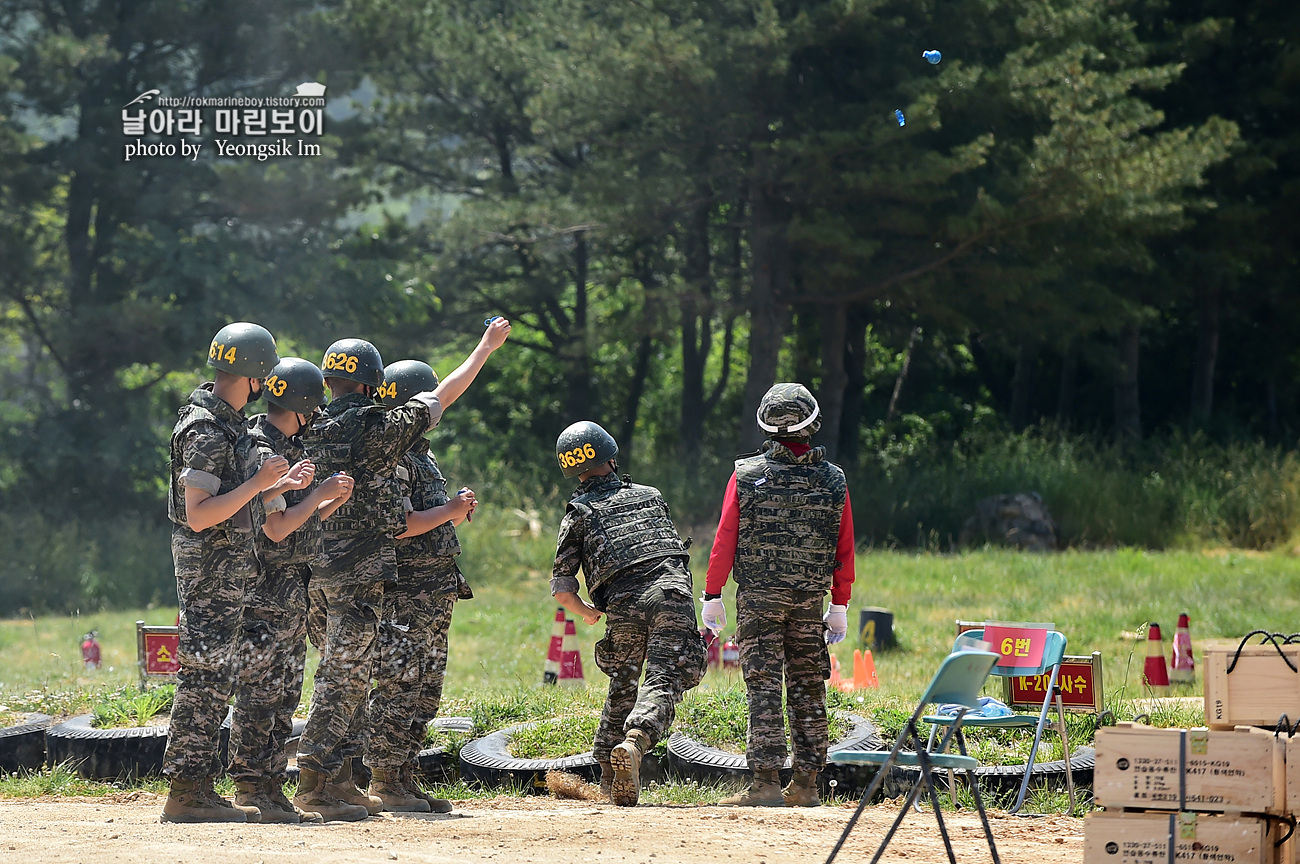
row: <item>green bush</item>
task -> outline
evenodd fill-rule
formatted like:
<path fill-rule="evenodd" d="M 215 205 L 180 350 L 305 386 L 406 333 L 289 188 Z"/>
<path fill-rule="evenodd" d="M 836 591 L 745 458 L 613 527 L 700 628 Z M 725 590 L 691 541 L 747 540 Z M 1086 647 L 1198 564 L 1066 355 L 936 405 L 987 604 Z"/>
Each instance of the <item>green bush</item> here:
<path fill-rule="evenodd" d="M 96 728 L 122 728 L 147 726 L 154 717 L 171 711 L 177 685 L 168 684 L 149 689 L 140 689 L 130 686 L 122 688 L 102 698 L 92 709 L 92 725 Z"/>

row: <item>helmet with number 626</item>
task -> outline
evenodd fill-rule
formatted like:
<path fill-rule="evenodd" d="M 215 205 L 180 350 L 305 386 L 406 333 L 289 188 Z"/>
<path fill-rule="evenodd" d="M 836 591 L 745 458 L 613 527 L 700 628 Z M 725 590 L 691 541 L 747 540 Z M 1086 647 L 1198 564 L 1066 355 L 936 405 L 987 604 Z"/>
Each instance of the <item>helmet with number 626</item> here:
<path fill-rule="evenodd" d="M 384 365 L 379 351 L 374 345 L 362 339 L 349 338 L 336 341 L 326 350 L 321 366 L 324 376 L 351 380 L 377 388 L 384 382 Z"/>
<path fill-rule="evenodd" d="M 579 421 L 566 428 L 557 439 L 556 450 L 558 462 L 564 477 L 571 478 L 600 465 L 616 456 L 619 449 L 614 438 L 599 425 L 591 421 Z"/>
<path fill-rule="evenodd" d="M 237 376 L 262 379 L 268 375 L 279 359 L 274 338 L 269 331 L 257 324 L 246 322 L 236 322 L 227 325 L 219 330 L 210 344 L 207 365 Z"/>
<path fill-rule="evenodd" d="M 426 363 L 416 360 L 402 360 L 388 365 L 384 370 L 384 380 L 377 393 L 381 403 L 388 407 L 403 405 L 418 393 L 434 390 L 440 381 L 433 369 Z"/>
<path fill-rule="evenodd" d="M 319 368 L 306 359 L 295 357 L 285 357 L 273 368 L 264 385 L 268 401 L 288 411 L 309 416 L 321 405 L 325 392 L 324 378 Z"/>

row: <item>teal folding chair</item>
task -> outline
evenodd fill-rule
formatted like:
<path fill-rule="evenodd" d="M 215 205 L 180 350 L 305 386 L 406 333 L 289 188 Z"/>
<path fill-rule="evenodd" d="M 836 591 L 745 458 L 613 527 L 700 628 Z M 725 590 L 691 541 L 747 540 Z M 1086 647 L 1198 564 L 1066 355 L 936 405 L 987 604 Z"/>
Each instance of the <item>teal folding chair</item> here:
<path fill-rule="evenodd" d="M 1043 732 L 1050 726 L 1057 730 L 1067 761 L 1069 756 L 1068 740 L 1063 709 L 1056 686 L 1068 639 L 1060 631 L 1051 630 L 1048 635 L 1040 664 L 1035 668 L 995 665 L 991 674 L 1000 677 L 1050 674 L 1043 701 L 1038 714 L 1015 714 L 1000 717 L 966 716 L 960 726 L 967 728 L 1034 728 L 1034 738 L 1023 778 L 1014 803 L 1008 812 L 1015 815 L 1020 810 L 1026 797 Z M 936 736 L 940 727 L 953 725 L 953 718 L 942 715 L 927 715 L 922 721 L 932 725 L 926 749 L 933 750 Z M 983 629 L 964 631 L 957 639 L 955 647 L 973 640 L 983 640 Z M 1072 774 L 1067 765 L 1066 776 L 1070 810 L 1072 814 L 1077 804 Z M 1054 696 L 1057 703 L 1058 723 L 1048 722 L 1048 715 Z M 962 753 L 966 752 L 963 732 L 957 730 L 955 739 Z M 950 741 L 951 735 L 946 735 L 944 741 Z"/>
<path fill-rule="evenodd" d="M 959 743 L 960 755 L 944 752 L 955 734 L 959 734 L 966 708 L 979 708 L 978 694 L 1000 655 L 986 651 L 956 651 L 945 658 L 890 751 L 838 751 L 830 754 L 830 762 L 845 764 L 869 764 L 878 766 L 877 772 L 830 854 L 825 864 L 833 862 L 868 803 L 880 788 L 893 765 L 920 766 L 919 775 L 912 786 L 907 799 L 871 860 L 871 864 L 876 864 L 919 795 L 923 785 L 927 788 L 939 826 L 950 864 L 957 863 L 940 809 L 932 775 L 934 767 L 965 771 L 969 779 L 994 864 L 1001 864 L 981 797 L 973 773 L 979 761 L 966 754 L 963 743 Z M 938 753 L 920 746 L 920 733 L 917 725 L 927 705 L 953 703 L 965 706 L 952 720 Z M 903 749 L 910 743 L 912 750 Z"/>

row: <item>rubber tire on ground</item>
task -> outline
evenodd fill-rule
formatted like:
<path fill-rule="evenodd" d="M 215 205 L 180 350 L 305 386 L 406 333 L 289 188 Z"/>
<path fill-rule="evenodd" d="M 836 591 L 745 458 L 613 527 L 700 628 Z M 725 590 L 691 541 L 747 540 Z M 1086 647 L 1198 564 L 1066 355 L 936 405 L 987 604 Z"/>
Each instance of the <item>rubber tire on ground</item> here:
<path fill-rule="evenodd" d="M 509 742 L 516 732 L 536 725 L 536 721 L 506 728 L 467 743 L 460 749 L 459 762 L 461 777 L 467 784 L 483 788 L 518 787 L 539 794 L 547 792 L 545 776 L 548 771 L 557 770 L 576 774 L 591 782 L 599 782 L 599 767 L 591 752 L 555 759 L 524 759 L 513 757 L 508 750 Z"/>
<path fill-rule="evenodd" d="M 1001 794 L 1018 792 L 1026 771 L 1027 763 L 1009 766 L 981 765 L 974 771 L 982 792 Z M 1076 788 L 1092 784 L 1095 761 L 1095 749 L 1090 746 L 1082 746 L 1075 749 L 1070 758 L 1070 766 Z M 883 797 L 896 797 L 907 794 L 917 778 L 919 770 L 916 766 L 895 766 L 884 784 Z M 1067 766 L 1066 760 L 1053 760 L 1044 762 L 1036 762 L 1032 771 L 1031 784 L 1038 780 L 1059 783 L 1064 789 Z"/>
<path fill-rule="evenodd" d="M 668 738 L 668 771 L 680 779 L 711 783 L 726 781 L 748 782 L 753 773 L 748 769 L 745 755 L 733 753 L 701 744 L 683 733 L 675 732 Z M 875 773 L 875 767 L 840 765 L 828 763 L 819 774 L 819 786 L 823 795 L 829 794 L 831 780 L 836 781 L 835 791 L 841 795 L 851 789 L 864 790 Z M 881 742 L 877 728 L 866 718 L 851 714 L 847 717 L 852 727 L 843 738 L 831 743 L 828 752 L 854 750 L 858 751 L 880 749 Z M 788 756 L 781 772 L 781 783 L 787 785 L 792 775 L 792 757 Z"/>
<path fill-rule="evenodd" d="M 88 779 L 132 779 L 161 774 L 170 724 L 153 726 L 110 729 L 99 729 L 91 726 L 93 714 L 85 714 L 74 717 L 47 730 L 45 734 L 46 766 L 66 763 L 82 777 Z M 223 766 L 228 764 L 229 738 L 232 715 L 229 709 L 220 728 L 217 754 Z"/>
<path fill-rule="evenodd" d="M 52 718 L 48 715 L 37 713 L 27 713 L 25 721 L 12 726 L 0 728 L 0 774 L 37 770 L 45 764 L 45 733 L 52 723 Z"/>
<path fill-rule="evenodd" d="M 427 748 L 420 751 L 417 757 L 417 771 L 422 781 L 429 784 L 455 783 L 457 775 L 457 760 L 452 758 L 444 748 Z M 431 727 L 440 730 L 470 734 L 474 731 L 472 717 L 442 717 L 432 720 Z"/>

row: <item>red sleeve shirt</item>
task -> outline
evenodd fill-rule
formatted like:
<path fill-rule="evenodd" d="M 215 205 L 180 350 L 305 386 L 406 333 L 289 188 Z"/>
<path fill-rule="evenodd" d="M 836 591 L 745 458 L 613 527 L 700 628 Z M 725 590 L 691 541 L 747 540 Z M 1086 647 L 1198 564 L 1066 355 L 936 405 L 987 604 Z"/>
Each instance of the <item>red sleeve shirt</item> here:
<path fill-rule="evenodd" d="M 733 472 L 725 491 L 721 515 L 710 556 L 706 578 L 706 593 L 719 594 L 725 585 L 734 564 L 738 536 L 739 506 L 736 477 Z M 837 566 L 831 591 L 831 603 L 838 605 L 847 605 L 850 599 L 855 578 L 854 547 L 854 535 L 850 500 L 846 488 L 846 499 L 841 518 L 836 553 Z"/>

